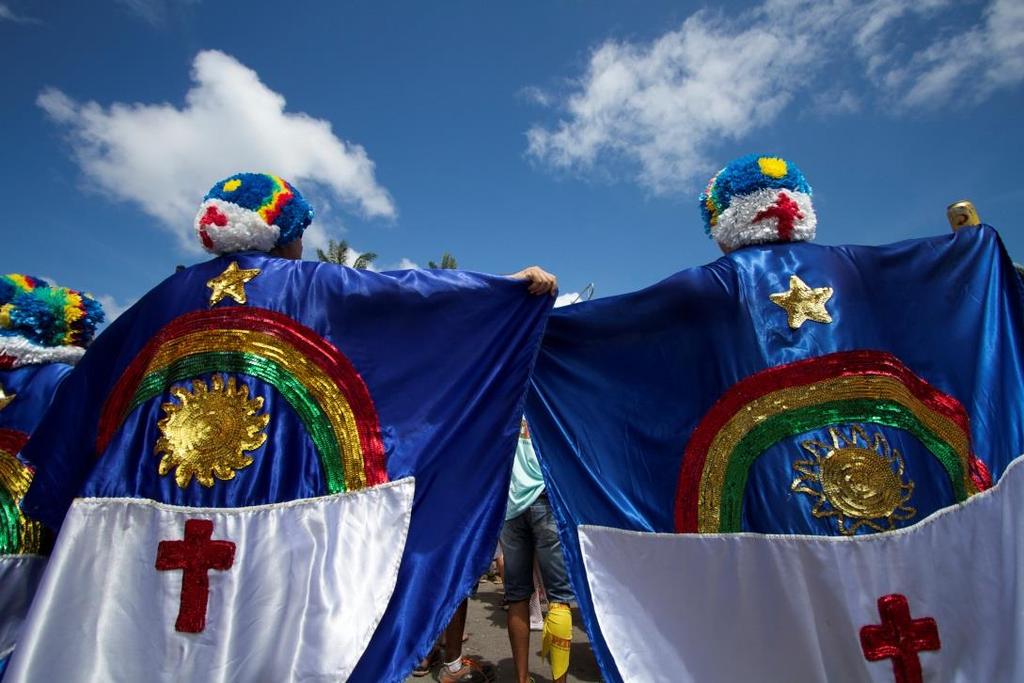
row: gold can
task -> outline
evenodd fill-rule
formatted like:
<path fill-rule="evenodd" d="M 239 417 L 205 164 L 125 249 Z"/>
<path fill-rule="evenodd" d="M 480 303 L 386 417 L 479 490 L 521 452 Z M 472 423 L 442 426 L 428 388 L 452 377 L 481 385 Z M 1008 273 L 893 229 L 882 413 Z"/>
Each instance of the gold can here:
<path fill-rule="evenodd" d="M 964 227 L 978 226 L 981 222 L 978 213 L 973 203 L 967 200 L 962 200 L 952 204 L 947 207 L 947 217 L 953 231 L 956 231 Z"/>

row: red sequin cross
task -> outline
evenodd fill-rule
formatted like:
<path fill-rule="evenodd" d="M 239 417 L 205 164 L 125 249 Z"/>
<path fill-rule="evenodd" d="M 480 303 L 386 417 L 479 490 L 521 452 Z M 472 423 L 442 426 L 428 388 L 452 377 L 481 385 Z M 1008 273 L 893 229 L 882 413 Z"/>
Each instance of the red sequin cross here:
<path fill-rule="evenodd" d="M 159 542 L 155 568 L 159 570 L 183 570 L 179 611 L 175 627 L 178 632 L 197 633 L 204 631 L 209 595 L 208 570 L 227 570 L 233 565 L 235 546 L 233 542 L 221 540 L 211 540 L 214 526 L 212 520 L 190 519 L 185 522 L 184 540 Z"/>
<path fill-rule="evenodd" d="M 918 652 L 926 650 L 939 650 L 941 646 L 936 621 L 931 617 L 911 619 L 908 599 L 900 594 L 889 594 L 878 599 L 878 608 L 882 623 L 878 625 L 866 625 L 861 628 L 860 637 L 863 652 L 868 661 L 891 659 L 896 683 L 922 683 L 922 673 Z"/>
<path fill-rule="evenodd" d="M 804 217 L 797 202 L 784 192 L 780 192 L 776 201 L 772 206 L 757 213 L 752 222 L 757 223 L 768 218 L 777 218 L 777 227 L 778 237 L 783 240 L 791 240 L 795 221 Z"/>

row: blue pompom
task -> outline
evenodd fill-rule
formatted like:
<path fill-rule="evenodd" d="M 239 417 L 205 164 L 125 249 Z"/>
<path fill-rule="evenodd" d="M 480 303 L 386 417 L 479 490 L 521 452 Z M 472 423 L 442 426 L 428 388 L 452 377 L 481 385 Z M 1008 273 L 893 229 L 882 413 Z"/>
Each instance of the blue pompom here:
<path fill-rule="evenodd" d="M 65 330 L 64 325 L 63 306 L 55 307 L 46 289 L 17 294 L 12 301 L 13 306 L 10 312 L 10 329 L 20 334 L 35 343 L 46 346 L 62 345 Z"/>

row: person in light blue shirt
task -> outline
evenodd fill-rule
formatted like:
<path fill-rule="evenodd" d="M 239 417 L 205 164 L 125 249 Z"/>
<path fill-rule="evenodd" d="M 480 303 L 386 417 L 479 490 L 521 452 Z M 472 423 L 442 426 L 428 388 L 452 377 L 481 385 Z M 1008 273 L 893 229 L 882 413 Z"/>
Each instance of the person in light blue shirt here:
<path fill-rule="evenodd" d="M 523 419 L 513 467 L 506 518 L 501 535 L 505 564 L 504 590 L 506 600 L 509 604 L 507 624 L 518 683 L 527 683 L 530 679 L 528 667 L 530 631 L 529 602 L 533 589 L 533 565 L 536 558 L 549 603 L 549 611 L 544 623 L 542 653 L 550 657 L 553 678 L 556 683 L 564 680 L 567 672 L 572 631 L 570 604 L 573 599 L 555 521 L 546 494 L 540 466 L 530 438 L 528 424 Z"/>
<path fill-rule="evenodd" d="M 545 487 L 539 462 L 529 436 L 528 426 L 524 418 L 521 424 L 521 431 L 514 460 L 505 519 L 510 520 L 519 516 L 529 508 L 545 490 Z"/>

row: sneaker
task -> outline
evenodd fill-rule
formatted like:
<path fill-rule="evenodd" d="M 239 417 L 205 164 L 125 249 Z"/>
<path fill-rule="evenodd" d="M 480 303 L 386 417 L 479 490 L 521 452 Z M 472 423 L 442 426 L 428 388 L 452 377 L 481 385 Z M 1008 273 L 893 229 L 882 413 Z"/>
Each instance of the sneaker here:
<path fill-rule="evenodd" d="M 451 672 L 446 665 L 442 664 L 438 672 L 437 679 L 440 683 L 493 683 L 496 677 L 496 670 L 494 665 L 480 662 L 470 657 L 463 657 L 461 661 L 462 665 L 460 669 L 455 672 Z"/>

